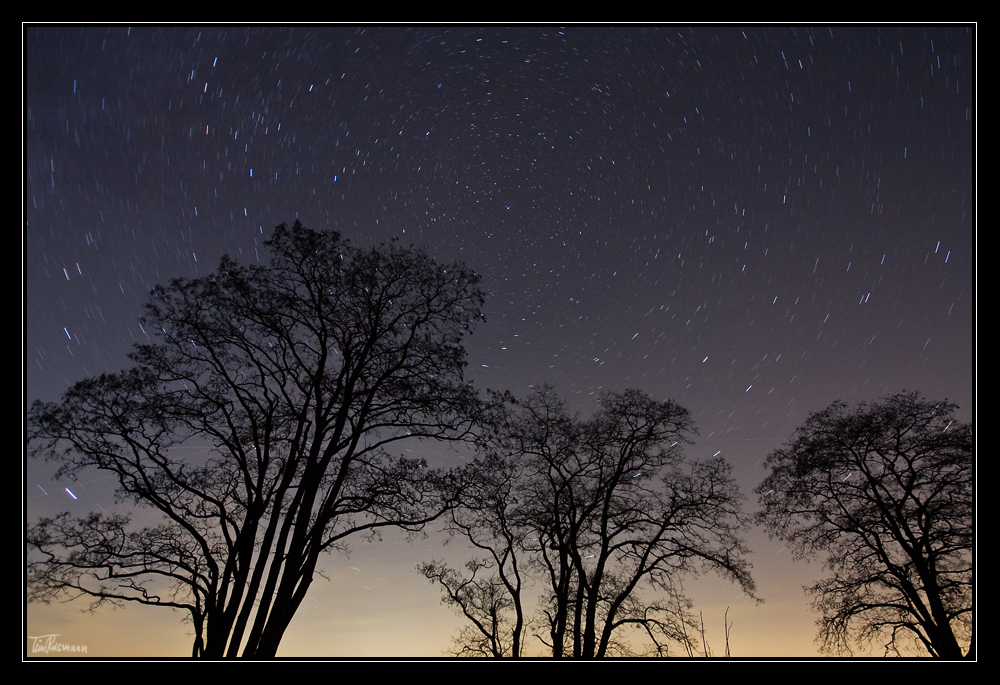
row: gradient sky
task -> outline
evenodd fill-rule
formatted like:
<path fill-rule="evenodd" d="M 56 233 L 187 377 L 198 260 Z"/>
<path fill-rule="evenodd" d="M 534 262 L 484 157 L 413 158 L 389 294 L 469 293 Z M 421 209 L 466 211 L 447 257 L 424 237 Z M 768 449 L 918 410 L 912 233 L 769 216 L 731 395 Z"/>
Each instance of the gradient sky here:
<path fill-rule="evenodd" d="M 248 263 L 263 258 L 262 242 L 276 224 L 298 220 L 312 229 L 337 229 L 359 246 L 397 238 L 442 260 L 461 259 L 485 278 L 487 321 L 468 342 L 469 376 L 477 385 L 524 394 L 535 384 L 550 383 L 585 416 L 601 392 L 635 387 L 689 407 L 701 432 L 689 458 L 727 457 L 747 497 L 765 475 L 760 462 L 810 415 L 837 399 L 853 403 L 911 389 L 959 403 L 961 420 L 972 421 L 974 390 L 974 27 L 415 27 L 40 27 L 24 28 L 24 401 L 58 399 L 70 383 L 124 366 L 130 345 L 147 340 L 137 320 L 149 289 L 174 277 L 206 275 L 225 252 Z M 466 552 L 436 536 L 410 543 L 391 533 L 380 545 L 358 542 L 351 557 L 327 557 L 328 583 L 317 579 L 278 651 L 283 656 L 439 656 L 461 624 L 414 566 L 432 558 L 462 559 Z M 722 615 L 729 606 L 733 656 L 816 656 L 814 619 L 802 590 L 822 566 L 793 561 L 781 543 L 754 529 L 748 535 L 762 605 L 711 575 L 687 584 L 716 653 L 722 653 Z M 179 613 L 136 607 L 85 614 L 83 602 L 26 608 L 26 633 L 88 646 L 88 656 L 185 656 L 192 641 Z M 72 483 L 53 481 L 51 464 L 30 462 L 25 469 L 25 517 L 116 508 L 108 476 Z M 443 467 L 464 457 L 437 445 L 414 444 L 411 452 Z"/>

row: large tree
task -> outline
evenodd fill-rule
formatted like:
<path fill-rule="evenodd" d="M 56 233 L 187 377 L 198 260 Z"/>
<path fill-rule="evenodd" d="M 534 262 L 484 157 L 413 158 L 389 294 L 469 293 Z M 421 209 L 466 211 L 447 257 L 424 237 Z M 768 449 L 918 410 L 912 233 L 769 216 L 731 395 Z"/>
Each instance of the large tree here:
<path fill-rule="evenodd" d="M 340 548 L 348 536 L 392 525 L 415 531 L 448 508 L 449 478 L 429 471 L 421 461 L 389 458 L 385 447 L 396 440 L 418 438 L 458 439 L 465 435 L 477 395 L 463 379 L 463 338 L 482 317 L 479 278 L 459 264 L 440 265 L 423 252 L 390 244 L 368 249 L 354 248 L 337 233 L 311 231 L 297 224 L 278 227 L 266 243 L 272 255 L 269 265 L 245 267 L 224 257 L 216 274 L 194 280 L 176 280 L 153 291 L 142 324 L 158 341 L 135 348 L 132 368 L 76 383 L 59 404 L 34 402 L 27 419 L 30 452 L 58 462 L 61 477 L 94 468 L 114 474 L 120 499 L 153 511 L 159 522 L 139 527 L 126 515 L 93 514 L 77 521 L 66 515 L 39 520 L 29 530 L 28 598 L 43 601 L 69 594 L 88 595 L 96 604 L 130 602 L 183 609 L 194 623 L 194 656 L 272 656 L 317 572 L 320 554 Z"/>
<path fill-rule="evenodd" d="M 840 401 L 810 417 L 787 446 L 772 453 L 764 464 L 771 473 L 756 490 L 763 510 L 758 517 L 770 533 L 787 542 L 799 557 L 825 557 L 830 576 L 807 589 L 820 615 L 818 640 L 825 650 L 850 654 L 853 647 L 880 643 L 886 655 L 924 652 L 936 657 L 955 658 L 973 654 L 973 439 L 971 426 L 955 420 L 955 404 L 927 400 L 912 392 L 851 408 Z"/>
<path fill-rule="evenodd" d="M 452 512 L 450 528 L 487 555 L 468 564 L 471 576 L 435 563 L 421 568 L 425 575 L 445 588 L 445 601 L 459 609 L 474 626 L 459 636 L 459 651 L 489 653 L 484 649 L 468 649 L 473 635 L 480 645 L 524 645 L 523 575 L 527 569 L 540 585 L 540 611 L 534 622 L 537 636 L 553 656 L 599 657 L 640 653 L 667 654 L 672 644 L 691 654 L 688 630 L 695 630 L 681 587 L 682 577 L 711 569 L 738 583 L 752 596 L 754 588 L 739 531 L 743 526 L 739 493 L 724 461 L 686 462 L 679 446 L 694 432 L 688 411 L 672 402 L 660 402 L 637 390 L 604 394 L 593 417 L 586 420 L 573 416 L 550 388 L 544 388 L 521 403 L 509 404 L 493 416 L 481 438 L 481 474 L 490 487 L 480 487 L 479 496 Z M 482 602 L 483 596 L 496 596 L 506 589 L 503 601 Z M 517 651 L 495 652 L 492 656 L 518 655 Z"/>

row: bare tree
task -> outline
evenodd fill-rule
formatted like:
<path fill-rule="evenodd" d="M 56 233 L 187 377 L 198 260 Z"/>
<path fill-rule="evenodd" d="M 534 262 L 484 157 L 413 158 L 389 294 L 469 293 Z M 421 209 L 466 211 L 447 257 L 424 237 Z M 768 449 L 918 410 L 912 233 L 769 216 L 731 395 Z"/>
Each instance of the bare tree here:
<path fill-rule="evenodd" d="M 487 456 L 465 472 L 462 481 L 462 505 L 450 510 L 447 528 L 453 534 L 465 539 L 480 555 L 466 563 L 467 576 L 439 562 L 423 564 L 417 568 L 427 579 L 440 585 L 444 592 L 444 603 L 451 606 L 471 623 L 456 640 L 455 656 L 521 657 L 523 653 L 526 622 L 522 601 L 525 579 L 524 537 L 529 533 L 519 517 L 518 487 L 522 477 L 522 467 L 518 462 Z"/>
<path fill-rule="evenodd" d="M 912 392 L 851 408 L 840 401 L 810 417 L 787 446 L 772 453 L 765 464 L 771 473 L 756 490 L 763 509 L 759 517 L 772 534 L 792 545 L 798 557 L 825 557 L 830 576 L 807 589 L 820 616 L 818 640 L 826 651 L 850 654 L 853 646 L 882 642 L 886 655 L 911 653 L 913 649 L 936 657 L 957 658 L 973 655 L 973 442 L 971 426 L 954 420 L 955 404 L 929 401 Z"/>
<path fill-rule="evenodd" d="M 313 232 L 298 225 L 278 227 L 267 244 L 273 256 L 268 266 L 243 267 L 224 257 L 216 274 L 196 280 L 176 280 L 153 291 L 142 325 L 160 340 L 135 348 L 132 369 L 76 383 L 59 404 L 35 402 L 27 415 L 30 451 L 59 463 L 62 477 L 95 467 L 117 477 L 119 498 L 159 513 L 162 523 L 141 529 L 127 516 L 92 515 L 75 522 L 67 515 L 41 520 L 29 528 L 28 598 L 42 601 L 73 594 L 92 597 L 94 604 L 132 602 L 186 610 L 195 626 L 194 656 L 272 656 L 315 576 L 320 553 L 340 548 L 349 536 L 393 526 L 416 531 L 447 509 L 451 481 L 418 461 L 389 458 L 385 446 L 409 438 L 459 439 L 465 435 L 476 394 L 463 380 L 463 338 L 481 318 L 479 278 L 460 265 L 440 265 L 424 253 L 390 244 L 367 250 L 355 248 L 336 233 Z M 206 448 L 208 458 L 187 459 L 178 448 L 193 444 Z"/>
<path fill-rule="evenodd" d="M 513 584 L 499 572 L 494 572 L 493 563 L 487 559 L 473 559 L 466 564 L 467 577 L 444 564 L 433 562 L 419 566 L 420 571 L 427 579 L 439 584 L 445 592 L 443 603 L 452 606 L 472 624 L 464 628 L 455 640 L 455 647 L 451 653 L 455 656 L 494 657 L 522 657 L 524 621 L 520 609 L 520 586 Z"/>
<path fill-rule="evenodd" d="M 597 657 L 634 654 L 638 648 L 630 638 L 640 635 L 654 654 L 666 655 L 672 643 L 689 650 L 688 628 L 694 628 L 680 578 L 710 568 L 737 582 L 752 596 L 754 587 L 741 538 L 740 496 L 723 460 L 685 464 L 679 445 L 694 431 L 688 412 L 672 402 L 660 402 L 637 390 L 605 394 L 594 417 L 584 421 L 570 415 L 551 388 L 543 388 L 521 404 L 510 405 L 492 418 L 481 440 L 484 474 L 499 474 L 512 485 L 498 491 L 490 511 L 502 510 L 510 535 L 499 535 L 495 526 L 452 525 L 452 530 L 491 552 L 491 558 L 518 559 L 519 568 L 529 568 L 544 588 L 539 618 L 534 623 L 552 656 Z M 437 578 L 450 597 L 468 578 L 453 572 L 447 579 Z M 469 517 L 475 522 L 480 510 L 475 506 L 456 510 L 452 517 Z M 523 616 L 520 595 L 510 595 L 510 604 Z M 661 599 L 645 598 L 644 591 L 656 593 Z"/>

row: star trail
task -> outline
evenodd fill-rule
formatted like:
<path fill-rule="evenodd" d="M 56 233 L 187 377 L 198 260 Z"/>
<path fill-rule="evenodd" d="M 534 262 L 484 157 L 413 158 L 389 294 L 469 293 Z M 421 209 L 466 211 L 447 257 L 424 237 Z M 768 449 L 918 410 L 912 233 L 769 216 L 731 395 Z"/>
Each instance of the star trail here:
<path fill-rule="evenodd" d="M 690 408 L 700 434 L 688 457 L 729 459 L 745 495 L 763 480 L 762 460 L 812 413 L 839 399 L 852 404 L 907 390 L 957 402 L 964 422 L 974 410 L 975 78 L 974 26 L 613 26 L 278 27 L 30 26 L 23 29 L 23 321 L 25 401 L 54 400 L 79 379 L 125 367 L 130 346 L 152 340 L 138 319 L 150 288 L 173 278 L 206 276 L 225 253 L 246 264 L 266 259 L 263 243 L 276 224 L 298 220 L 312 229 L 336 229 L 358 246 L 391 240 L 426 248 L 438 261 L 459 259 L 484 277 L 486 321 L 468 341 L 468 376 L 477 386 L 523 394 L 543 383 L 552 384 L 576 412 L 591 413 L 599 393 L 635 387 Z M 459 623 L 415 569 L 417 563 L 443 554 L 439 537 L 415 542 L 356 543 L 354 557 L 327 557 L 330 583 L 317 583 L 280 652 L 292 656 L 439 656 Z M 800 587 L 820 569 L 792 560 L 781 544 L 757 529 L 748 534 L 762 606 L 720 581 L 698 594 L 716 642 L 729 605 L 734 656 L 815 656 L 813 617 Z M 81 614 L 83 603 L 27 606 L 26 633 L 89 646 L 88 656 L 184 655 L 186 639 L 178 614 L 137 609 Z M 61 484 L 45 462 L 25 464 L 25 517 L 118 508 L 106 477 Z M 452 465 L 464 457 L 442 447 L 407 445 L 436 466 Z"/>

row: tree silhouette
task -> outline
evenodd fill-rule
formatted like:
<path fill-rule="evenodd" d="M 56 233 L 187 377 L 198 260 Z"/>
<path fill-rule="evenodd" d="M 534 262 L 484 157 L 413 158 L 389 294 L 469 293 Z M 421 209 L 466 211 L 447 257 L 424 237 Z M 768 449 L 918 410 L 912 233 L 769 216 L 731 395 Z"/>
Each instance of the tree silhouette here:
<path fill-rule="evenodd" d="M 390 244 L 363 251 L 334 233 L 311 231 L 297 224 L 278 227 L 266 244 L 273 255 L 268 266 L 240 266 L 224 256 L 216 274 L 195 280 L 176 280 L 153 291 L 142 323 L 159 341 L 135 347 L 131 369 L 78 382 L 58 404 L 34 402 L 27 417 L 30 451 L 59 463 L 62 477 L 93 467 L 115 475 L 119 498 L 159 513 L 160 523 L 140 529 L 129 516 L 93 514 L 75 522 L 66 514 L 29 526 L 28 595 L 43 602 L 66 594 L 90 596 L 94 604 L 132 602 L 185 610 L 194 624 L 194 656 L 272 656 L 315 575 L 320 554 L 340 548 L 349 536 L 390 526 L 416 531 L 448 509 L 452 481 L 415 460 L 389 458 L 387 444 L 410 438 L 460 439 L 465 435 L 477 395 L 463 380 L 463 338 L 482 317 L 479 278 L 460 265 L 440 265 L 424 253 Z M 194 445 L 206 456 L 191 459 L 180 448 Z"/>
<path fill-rule="evenodd" d="M 469 562 L 472 578 L 438 564 L 423 567 L 424 575 L 443 586 L 447 603 L 457 606 L 478 630 L 478 637 L 492 643 L 523 644 L 522 576 L 526 568 L 543 588 L 540 610 L 534 622 L 538 637 L 553 656 L 598 657 L 635 654 L 637 642 L 645 641 L 651 653 L 666 655 L 672 643 L 689 652 L 695 627 L 681 588 L 681 578 L 705 569 L 714 570 L 740 584 L 751 596 L 754 588 L 739 531 L 743 526 L 739 505 L 742 499 L 723 460 L 685 464 L 679 446 L 694 430 L 687 411 L 672 402 L 660 402 L 637 390 L 605 394 L 595 415 L 587 421 L 572 417 L 551 388 L 543 388 L 522 404 L 509 404 L 494 415 L 482 437 L 480 471 L 491 486 L 482 488 L 477 498 L 452 512 L 450 528 L 488 556 Z M 466 590 L 479 576 L 491 590 L 507 589 L 505 602 L 486 605 Z M 469 647 L 469 631 L 459 636 L 460 651 Z M 644 598 L 643 590 L 653 590 L 661 599 Z"/>
<path fill-rule="evenodd" d="M 452 653 L 457 656 L 516 657 L 523 656 L 526 621 L 522 600 L 526 576 L 524 548 L 529 530 L 522 519 L 518 499 L 522 494 L 517 491 L 523 476 L 523 466 L 519 461 L 488 454 L 464 473 L 462 505 L 450 510 L 448 529 L 453 534 L 464 538 L 485 557 L 475 558 L 466 563 L 468 577 L 440 562 L 421 564 L 418 569 L 427 579 L 440 585 L 444 592 L 443 602 L 452 607 L 472 624 L 455 640 L 456 648 Z"/>
<path fill-rule="evenodd" d="M 810 417 L 787 446 L 772 453 L 765 464 L 771 473 L 756 490 L 763 510 L 758 517 L 771 533 L 791 545 L 799 557 L 825 556 L 831 576 L 806 589 L 820 614 L 818 640 L 825 650 L 850 654 L 852 646 L 882 641 L 886 655 L 909 653 L 913 647 L 937 657 L 954 658 L 972 654 L 973 449 L 972 426 L 955 421 L 953 403 L 927 401 L 914 392 L 851 408 L 840 401 Z"/>

